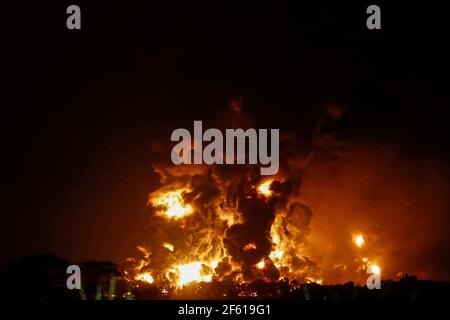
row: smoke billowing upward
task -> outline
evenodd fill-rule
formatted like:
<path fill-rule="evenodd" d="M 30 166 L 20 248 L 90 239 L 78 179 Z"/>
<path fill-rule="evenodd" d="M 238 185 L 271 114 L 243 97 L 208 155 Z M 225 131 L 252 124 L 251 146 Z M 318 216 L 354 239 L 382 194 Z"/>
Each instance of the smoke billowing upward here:
<path fill-rule="evenodd" d="M 160 177 L 161 187 L 149 195 L 149 220 L 144 243 L 140 248 L 144 255 L 143 259 L 134 267 L 139 273 L 148 272 L 154 281 L 183 283 L 183 270 L 187 267 L 192 268 L 198 279 L 209 279 L 243 281 L 249 281 L 258 279 L 277 280 L 281 277 L 287 277 L 304 281 L 308 279 L 320 279 L 320 270 L 315 263 L 307 257 L 307 239 L 313 214 L 311 209 L 300 200 L 301 178 L 303 168 L 308 162 L 312 149 L 289 133 L 282 133 L 280 142 L 281 162 L 279 173 L 274 176 L 261 176 L 258 166 L 252 165 L 153 165 Z M 234 128 L 244 128 L 253 121 L 243 116 L 241 103 L 233 101 L 222 125 Z"/>

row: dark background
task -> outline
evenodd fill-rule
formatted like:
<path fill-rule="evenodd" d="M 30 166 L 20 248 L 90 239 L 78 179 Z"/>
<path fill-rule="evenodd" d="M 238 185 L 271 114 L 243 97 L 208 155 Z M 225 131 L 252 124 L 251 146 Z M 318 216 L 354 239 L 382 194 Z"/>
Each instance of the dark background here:
<path fill-rule="evenodd" d="M 242 1 L 175 2 L 131 1 L 108 2 L 78 1 L 46 1 L 22 2 L 2 8 L 2 20 L 5 24 L 2 51 L 6 53 L 2 110 L 2 183 L 4 187 L 1 214 L 1 266 L 22 254 L 52 253 L 76 261 L 89 259 L 121 261 L 132 253 L 141 236 L 147 194 L 157 186 L 158 180 L 151 168 L 152 159 L 151 148 L 155 137 L 168 140 L 174 128 L 190 126 L 197 119 L 205 120 L 228 105 L 232 99 L 243 98 L 245 109 L 260 126 L 309 133 L 323 107 L 330 104 L 345 105 L 346 115 L 327 130 L 340 137 L 392 143 L 414 157 L 432 157 L 447 162 L 449 155 L 448 41 L 449 37 L 448 13 L 440 2 L 349 2 L 333 1 L 308 3 L 246 0 Z M 82 29 L 74 32 L 66 28 L 66 6 L 77 3 L 82 9 Z M 366 29 L 366 9 L 369 4 L 379 4 L 382 11 L 382 31 Z M 441 251 L 449 253 L 448 243 L 443 243 Z M 449 265 L 448 254 L 441 263 Z"/>

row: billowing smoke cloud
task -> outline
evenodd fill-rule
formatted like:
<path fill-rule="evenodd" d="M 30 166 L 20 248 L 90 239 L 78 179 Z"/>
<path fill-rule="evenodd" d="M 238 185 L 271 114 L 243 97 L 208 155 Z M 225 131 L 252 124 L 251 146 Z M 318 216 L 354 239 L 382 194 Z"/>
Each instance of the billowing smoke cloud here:
<path fill-rule="evenodd" d="M 180 266 L 196 263 L 203 264 L 199 273 L 208 275 L 216 279 L 230 279 L 238 281 L 249 281 L 257 279 L 277 280 L 281 277 L 297 278 L 303 280 L 309 277 L 318 278 L 319 268 L 307 256 L 306 250 L 312 215 L 312 210 L 300 200 L 300 191 L 302 170 L 310 160 L 312 150 L 311 145 L 292 134 L 284 132 L 280 137 L 281 165 L 278 175 L 268 177 L 260 175 L 259 166 L 245 165 L 171 165 L 154 164 L 154 168 L 160 177 L 161 187 L 150 195 L 149 204 L 149 220 L 144 243 L 141 248 L 144 257 L 138 268 L 138 272 L 150 272 L 154 280 L 161 282 L 169 281 L 173 282 L 180 281 Z M 222 114 L 222 123 L 228 123 L 232 128 L 244 127 L 253 122 L 243 115 L 241 104 L 234 102 L 224 118 Z M 169 201 L 176 201 L 181 216 L 171 216 Z M 258 189 L 262 184 L 266 184 L 266 195 Z"/>

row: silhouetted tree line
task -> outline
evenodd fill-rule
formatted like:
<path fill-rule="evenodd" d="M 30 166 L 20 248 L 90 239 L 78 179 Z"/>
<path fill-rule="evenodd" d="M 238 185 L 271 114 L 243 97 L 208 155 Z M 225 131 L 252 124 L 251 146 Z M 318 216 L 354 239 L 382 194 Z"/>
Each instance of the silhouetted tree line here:
<path fill-rule="evenodd" d="M 130 283 L 125 280 L 119 269 L 118 265 L 108 261 L 91 261 L 78 264 L 82 271 L 82 290 L 69 290 L 66 285 L 66 281 L 69 275 L 65 272 L 71 263 L 65 259 L 48 255 L 21 257 L 11 263 L 0 274 L 1 291 L 2 299 L 60 300 L 147 299 L 260 299 L 331 300 L 450 300 L 450 282 L 442 282 L 427 280 L 420 280 L 414 276 L 404 275 L 399 281 L 387 280 L 382 282 L 382 288 L 378 290 L 370 290 L 366 287 L 349 282 L 339 285 L 321 285 L 314 283 L 303 284 L 285 279 L 273 282 L 268 282 L 260 280 L 249 283 L 238 283 L 231 281 L 215 281 L 189 284 L 180 289 L 172 286 L 160 286 L 142 283 Z"/>

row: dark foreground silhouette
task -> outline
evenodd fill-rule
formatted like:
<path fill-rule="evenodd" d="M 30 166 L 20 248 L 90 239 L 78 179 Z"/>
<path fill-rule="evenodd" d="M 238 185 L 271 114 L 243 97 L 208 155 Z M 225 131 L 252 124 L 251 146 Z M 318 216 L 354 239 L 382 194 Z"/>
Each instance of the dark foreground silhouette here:
<path fill-rule="evenodd" d="M 302 284 L 295 281 L 284 279 L 275 282 L 257 281 L 242 284 L 230 281 L 215 281 L 189 284 L 180 289 L 170 286 L 159 286 L 140 282 L 135 284 L 125 280 L 119 269 L 118 265 L 108 261 L 95 261 L 79 263 L 82 273 L 82 290 L 69 290 L 66 285 L 67 275 L 66 270 L 71 263 L 64 259 L 48 255 L 22 257 L 11 263 L 7 267 L 0 275 L 0 281 L 2 288 L 1 299 L 54 300 L 113 300 L 136 299 L 140 300 L 153 299 L 281 299 L 308 300 L 450 300 L 450 282 L 442 282 L 427 280 L 420 280 L 414 276 L 404 275 L 399 281 L 387 280 L 382 282 L 381 289 L 370 290 L 366 287 L 349 282 L 341 285 L 321 285 L 313 283 Z"/>

